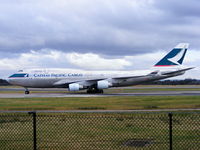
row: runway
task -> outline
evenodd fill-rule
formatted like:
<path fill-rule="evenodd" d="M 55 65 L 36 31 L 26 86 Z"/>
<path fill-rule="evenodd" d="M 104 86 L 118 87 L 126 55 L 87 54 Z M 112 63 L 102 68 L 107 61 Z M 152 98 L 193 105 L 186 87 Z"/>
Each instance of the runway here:
<path fill-rule="evenodd" d="M 145 90 L 152 89 L 158 89 L 156 90 L 163 89 L 179 89 L 177 88 L 186 89 L 200 89 L 200 86 L 198 85 L 193 85 L 189 86 L 138 86 L 124 87 L 118 88 L 120 87 L 114 88 L 109 88 L 112 89 L 141 89 Z M 32 91 L 68 91 L 67 89 L 63 88 L 29 88 L 31 92 Z M 20 87 L 5 87 L 7 88 L 3 87 L 2 89 L 0 85 L 0 92 L 3 91 L 24 91 L 24 88 Z"/>
<path fill-rule="evenodd" d="M 120 97 L 127 96 L 184 96 L 192 96 L 199 95 L 200 97 L 200 90 L 197 90 L 198 87 L 194 86 L 182 87 L 177 86 L 177 87 L 133 87 L 126 87 L 122 89 L 143 89 L 141 90 L 132 92 L 128 92 L 124 93 L 123 92 L 115 93 L 110 92 L 112 93 L 107 92 L 104 94 L 89 94 L 82 92 L 81 94 L 80 92 L 74 93 L 73 92 L 69 93 L 66 89 L 31 89 L 29 90 L 34 92 L 28 95 L 26 95 L 23 93 L 24 89 L 22 88 L 0 88 L 0 98 L 31 98 L 50 97 L 101 97 L 118 96 L 122 96 Z M 168 88 L 172 90 L 167 91 L 159 91 L 159 89 L 163 89 L 164 88 Z M 180 91 L 174 90 L 172 89 L 176 89 L 177 88 L 182 88 L 184 89 Z M 151 89 L 153 88 L 153 91 L 145 91 L 145 89 Z M 191 90 L 185 90 L 187 89 L 193 89 Z"/>

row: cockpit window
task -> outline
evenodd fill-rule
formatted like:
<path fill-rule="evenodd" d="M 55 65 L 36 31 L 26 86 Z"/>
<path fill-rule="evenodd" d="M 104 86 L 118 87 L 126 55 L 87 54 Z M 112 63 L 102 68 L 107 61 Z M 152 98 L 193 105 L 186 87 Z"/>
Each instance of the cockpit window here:
<path fill-rule="evenodd" d="M 17 77 L 15 78 L 22 77 L 28 77 L 30 76 L 26 73 L 16 73 L 18 74 L 14 74 L 9 77 L 10 78 L 14 78 Z"/>

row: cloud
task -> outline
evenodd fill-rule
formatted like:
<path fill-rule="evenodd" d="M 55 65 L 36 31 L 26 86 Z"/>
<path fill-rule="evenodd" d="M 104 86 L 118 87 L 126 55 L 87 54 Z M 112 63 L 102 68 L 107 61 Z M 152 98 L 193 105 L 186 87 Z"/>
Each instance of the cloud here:
<path fill-rule="evenodd" d="M 129 70 L 133 71 L 138 70 L 145 70 L 149 69 L 154 70 L 156 69 L 151 67 L 157 62 L 167 53 L 163 51 L 159 51 L 152 53 L 141 54 L 133 56 L 122 56 L 117 58 L 114 56 L 109 58 L 103 55 L 99 55 L 92 53 L 63 52 L 59 50 L 51 49 L 44 49 L 40 50 L 32 50 L 28 52 L 15 55 L 9 55 L 10 57 L 0 59 L 0 77 L 6 77 L 10 74 L 19 70 L 23 69 L 42 68 L 69 68 L 73 69 L 96 70 L 106 70 L 110 71 L 115 70 Z M 187 54 L 184 63 L 186 66 L 195 67 L 197 68 L 189 72 L 184 76 L 179 77 L 181 78 L 199 78 L 199 68 L 200 64 L 199 59 L 200 51 L 190 50 Z"/>
<path fill-rule="evenodd" d="M 181 19 L 179 18 L 184 17 L 185 20 L 185 17 L 199 17 L 200 15 L 200 1 L 198 0 L 188 0 L 184 1 L 184 3 L 180 0 L 173 1 L 175 0 L 161 1 L 157 0 L 155 4 L 156 8 L 158 8 L 163 11 L 167 12 L 168 14 L 173 15 L 177 17 L 180 17 L 176 19 Z"/>
<path fill-rule="evenodd" d="M 0 64 L 1 70 L 4 69 L 2 74 L 11 69 L 12 71 L 23 68 L 36 67 L 41 67 L 45 68 L 52 67 L 64 67 L 83 69 L 130 69 L 141 69 L 151 67 L 164 52 L 166 50 L 170 50 L 172 47 L 181 42 L 189 42 L 191 45 L 192 53 L 189 58 L 188 64 L 193 66 L 200 65 L 197 59 L 199 55 L 200 32 L 199 28 L 200 24 L 200 5 L 198 0 L 187 0 L 183 2 L 180 0 L 170 0 L 166 1 L 158 0 L 89 0 L 34 0 L 7 0 L 1 2 L 0 9 Z M 194 74 L 198 77 L 197 73 Z"/>
<path fill-rule="evenodd" d="M 38 51 L 32 50 L 30 52 L 24 53 L 19 54 L 14 56 L 10 55 L 11 57 L 4 58 L 0 59 L 0 69 L 1 73 L 0 74 L 2 76 L 6 76 L 5 71 L 9 72 L 13 71 L 12 72 L 23 69 L 38 68 L 73 68 L 77 69 L 98 70 L 118 70 L 125 69 L 126 67 L 131 65 L 131 62 L 130 62 L 123 57 L 121 58 L 117 58 L 109 59 L 99 55 L 91 53 L 84 53 L 86 54 L 73 52 L 71 53 L 67 53 L 57 50 L 47 49 L 43 49 Z"/>
<path fill-rule="evenodd" d="M 128 66 L 131 66 L 131 63 L 123 58 L 121 59 L 107 59 L 103 58 L 96 54 L 88 53 L 84 54 L 76 53 L 71 53 L 66 55 L 67 58 L 70 63 L 81 68 L 92 70 L 119 70 L 123 69 Z"/>
<path fill-rule="evenodd" d="M 64 52 L 93 53 L 104 55 L 115 55 L 122 56 L 154 52 L 161 49 L 165 49 L 180 42 L 190 42 L 194 47 L 196 49 L 200 48 L 198 44 L 200 42 L 199 38 L 200 32 L 198 29 L 200 24 L 199 17 L 199 2 L 196 0 L 187 0 L 183 2 L 179 0 L 175 1 L 145 0 L 108 0 L 104 1 L 100 0 L 50 0 L 52 1 L 44 0 L 18 0 L 14 2 L 10 0 L 1 3 L 0 8 L 0 51 L 4 51 L 18 53 L 27 52 L 31 49 L 43 49 L 47 48 L 52 49 L 58 49 Z"/>

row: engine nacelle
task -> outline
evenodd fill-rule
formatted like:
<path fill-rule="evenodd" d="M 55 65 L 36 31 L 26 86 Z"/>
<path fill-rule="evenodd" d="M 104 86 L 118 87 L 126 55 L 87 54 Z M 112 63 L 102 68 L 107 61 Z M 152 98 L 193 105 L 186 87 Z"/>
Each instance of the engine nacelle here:
<path fill-rule="evenodd" d="M 102 81 L 98 81 L 97 84 L 97 88 L 100 89 L 106 89 L 110 87 L 111 85 L 112 87 L 112 84 L 106 80 L 100 80 Z"/>
<path fill-rule="evenodd" d="M 73 84 L 69 84 L 69 91 L 78 91 L 84 88 L 83 87 L 83 86 L 77 83 L 71 83 Z"/>

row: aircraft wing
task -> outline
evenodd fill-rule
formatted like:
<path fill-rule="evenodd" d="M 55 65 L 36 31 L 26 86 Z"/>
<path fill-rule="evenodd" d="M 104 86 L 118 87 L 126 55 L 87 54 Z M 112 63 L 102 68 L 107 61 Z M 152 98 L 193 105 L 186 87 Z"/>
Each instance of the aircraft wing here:
<path fill-rule="evenodd" d="M 182 69 L 174 71 L 161 72 L 157 71 L 153 72 L 149 74 L 138 76 L 120 76 L 109 78 L 103 77 L 105 78 L 97 78 L 86 80 L 88 79 L 84 80 L 80 80 L 74 81 L 72 82 L 66 79 L 62 79 L 54 83 L 54 86 L 65 86 L 65 87 L 69 85 L 70 84 L 74 83 L 78 83 L 84 86 L 91 86 L 97 84 L 98 81 L 105 80 L 112 80 L 119 81 L 119 82 L 123 80 L 134 79 L 140 79 L 145 78 L 151 76 L 149 77 L 156 75 L 162 76 L 162 75 L 166 77 L 167 76 L 173 76 L 178 74 L 182 74 L 186 71 L 195 68 L 193 67 L 189 67 L 191 68 Z"/>
<path fill-rule="evenodd" d="M 142 75 L 144 76 L 128 76 L 116 77 L 111 78 L 116 80 L 120 79 L 123 80 L 123 79 L 136 78 L 143 77 L 147 75 Z"/>
<path fill-rule="evenodd" d="M 185 71 L 193 69 L 195 67 L 189 67 L 191 68 L 181 69 L 176 71 L 164 72 L 163 71 L 162 75 L 170 75 L 178 73 L 182 73 L 183 72 L 184 74 Z"/>
<path fill-rule="evenodd" d="M 145 76 L 124 76 L 109 78 L 99 78 L 95 79 L 83 80 L 79 80 L 71 82 L 70 82 L 66 79 L 62 79 L 54 83 L 55 86 L 66 86 L 73 83 L 77 83 L 81 84 L 85 86 L 90 86 L 96 84 L 98 81 L 111 79 L 112 81 L 112 79 L 115 80 L 124 80 L 132 78 L 137 78 L 146 76 L 148 75 L 143 75 Z"/>

